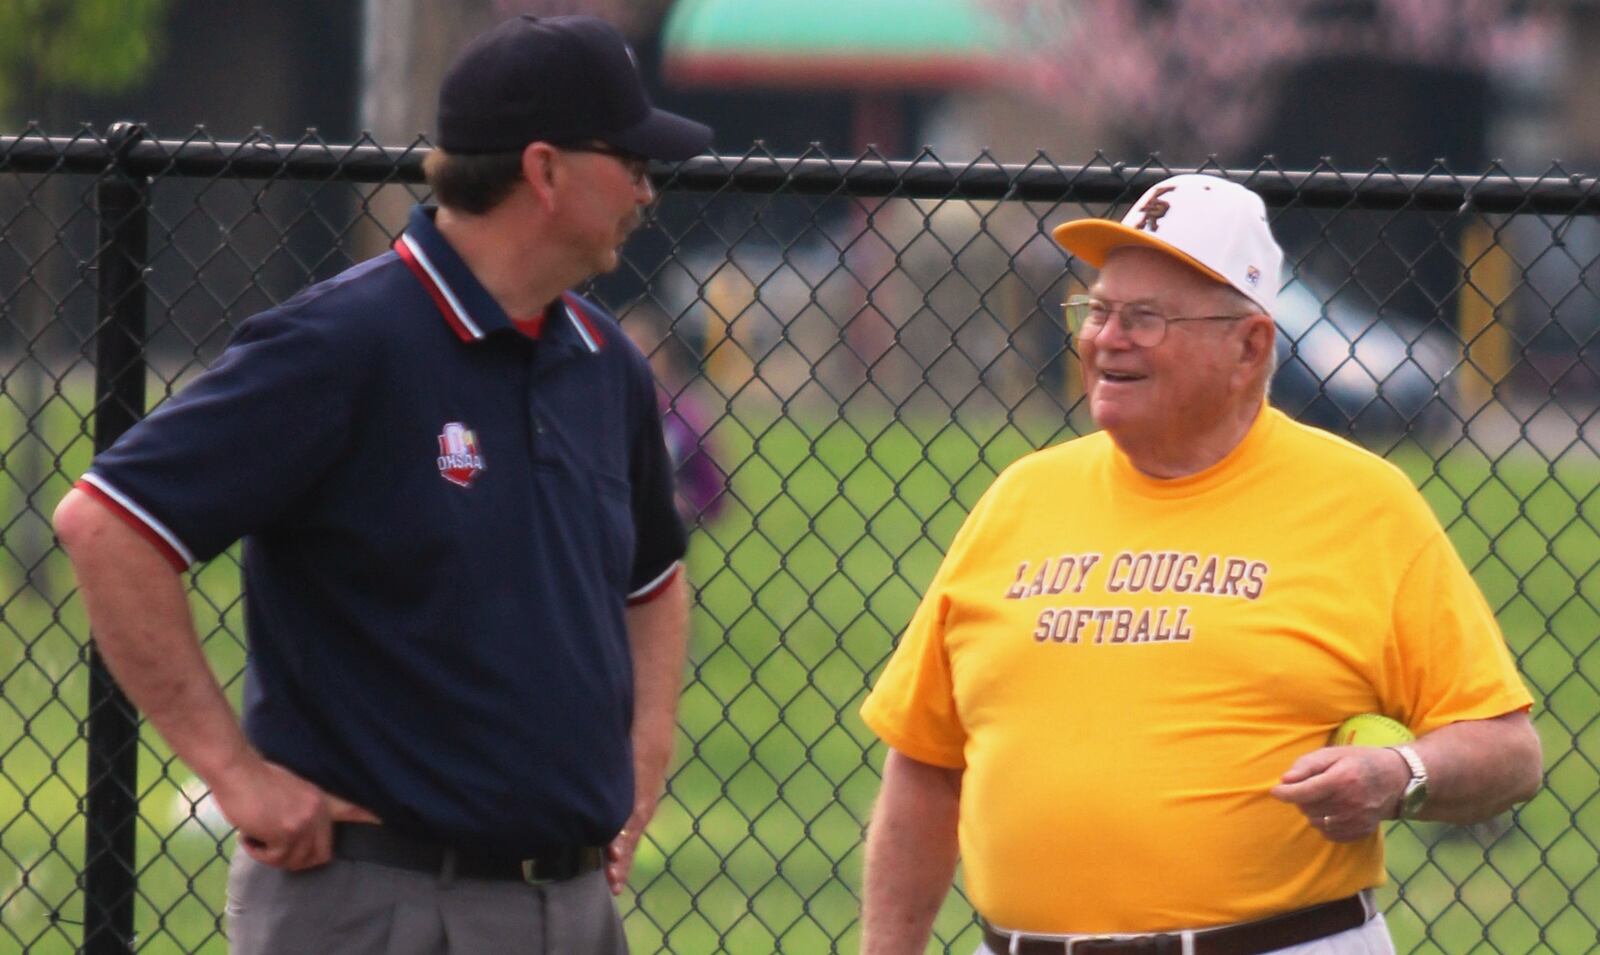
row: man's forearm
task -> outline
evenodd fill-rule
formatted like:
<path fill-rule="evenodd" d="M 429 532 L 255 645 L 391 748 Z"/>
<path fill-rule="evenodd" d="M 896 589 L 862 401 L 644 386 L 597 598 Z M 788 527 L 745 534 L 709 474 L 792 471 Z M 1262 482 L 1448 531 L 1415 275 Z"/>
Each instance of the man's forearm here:
<path fill-rule="evenodd" d="M 635 687 L 634 716 L 631 738 L 634 753 L 636 797 L 632 824 L 646 823 L 662 793 L 675 742 L 676 718 L 688 641 L 688 586 L 681 570 L 665 591 L 648 602 L 628 609 L 626 615 Z"/>
<path fill-rule="evenodd" d="M 99 502 L 75 489 L 65 498 L 55 513 L 56 532 L 74 567 L 80 594 L 87 610 L 96 645 L 120 687 L 173 749 L 202 778 L 212 783 L 249 748 L 236 717 L 205 658 L 196 635 L 182 580 L 155 548 Z"/>
<path fill-rule="evenodd" d="M 961 771 L 920 763 L 892 749 L 885 758 L 883 782 L 868 832 L 864 891 L 862 952 L 866 955 L 910 955 L 924 951 L 936 915 L 951 885 L 958 857 L 958 829 Z"/>
<path fill-rule="evenodd" d="M 1532 797 L 1542 780 L 1542 759 L 1540 741 L 1527 714 L 1518 712 L 1487 720 L 1473 720 L 1454 723 L 1429 733 L 1412 744 L 1427 768 L 1429 777 L 1429 796 L 1420 813 L 1420 818 L 1462 824 L 1482 821 Z"/>
<path fill-rule="evenodd" d="M 64 499 L 54 515 L 57 535 L 71 559 L 98 648 L 117 683 L 184 762 L 209 785 L 226 818 L 239 828 L 240 848 L 266 864 L 293 870 L 319 866 L 330 858 L 333 820 L 378 822 L 373 813 L 332 796 L 284 768 L 267 762 L 252 748 L 200 648 L 181 579 L 155 548 L 94 498 L 75 490 Z"/>

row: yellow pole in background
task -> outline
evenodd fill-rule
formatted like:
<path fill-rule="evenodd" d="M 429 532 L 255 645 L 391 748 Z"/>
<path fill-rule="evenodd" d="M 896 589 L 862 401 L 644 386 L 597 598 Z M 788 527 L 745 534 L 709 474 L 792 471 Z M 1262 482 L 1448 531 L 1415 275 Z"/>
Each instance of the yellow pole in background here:
<path fill-rule="evenodd" d="M 1505 380 L 1510 372 L 1512 349 L 1511 338 L 1507 323 L 1510 319 L 1508 302 L 1513 289 L 1514 271 L 1512 257 L 1498 244 L 1491 223 L 1480 219 L 1467 224 L 1462 236 L 1463 287 L 1458 298 L 1458 328 L 1462 341 L 1463 367 L 1457 384 L 1463 413 L 1475 412 L 1493 399 L 1496 384 Z"/>
<path fill-rule="evenodd" d="M 730 267 L 718 271 L 705 286 L 706 333 L 703 342 L 702 365 L 705 375 L 726 395 L 732 395 L 748 381 L 753 372 L 752 363 L 736 339 L 735 323 L 753 299 L 753 292 L 748 281 Z"/>
<path fill-rule="evenodd" d="M 1085 392 L 1076 340 L 1069 335 L 1066 339 L 1068 348 L 1062 359 L 1063 364 L 1060 397 L 1064 407 L 1071 410 L 1074 402 L 1083 396 Z M 1071 295 L 1086 293 L 1087 286 L 1069 272 L 1060 293 L 1063 304 Z M 1065 331 L 1064 307 L 1058 306 L 1054 318 Z"/>

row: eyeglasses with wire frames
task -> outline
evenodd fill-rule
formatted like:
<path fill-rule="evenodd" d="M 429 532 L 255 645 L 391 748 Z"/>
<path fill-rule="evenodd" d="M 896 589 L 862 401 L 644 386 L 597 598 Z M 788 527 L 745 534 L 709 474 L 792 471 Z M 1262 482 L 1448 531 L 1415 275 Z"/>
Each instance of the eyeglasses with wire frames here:
<path fill-rule="evenodd" d="M 557 143 L 557 148 L 565 151 L 597 154 L 612 157 L 624 165 L 635 186 L 641 185 L 647 180 L 649 169 L 649 160 L 645 157 L 600 141 L 586 141 L 575 143 Z"/>
<path fill-rule="evenodd" d="M 1151 305 L 1113 301 L 1086 295 L 1073 295 L 1063 305 L 1066 325 L 1073 336 L 1081 341 L 1088 341 L 1096 338 L 1113 316 L 1118 315 L 1122 331 L 1135 346 L 1148 348 L 1158 346 L 1165 338 L 1169 326 L 1175 323 L 1201 321 L 1229 321 L 1243 319 L 1246 315 L 1168 316 Z"/>

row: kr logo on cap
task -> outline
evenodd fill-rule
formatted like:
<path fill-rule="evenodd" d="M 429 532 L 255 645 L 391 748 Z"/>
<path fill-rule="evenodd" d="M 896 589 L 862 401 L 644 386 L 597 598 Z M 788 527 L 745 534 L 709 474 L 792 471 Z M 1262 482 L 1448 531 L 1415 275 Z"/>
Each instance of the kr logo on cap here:
<path fill-rule="evenodd" d="M 1158 220 L 1168 213 L 1171 207 L 1169 202 L 1161 198 L 1165 194 L 1175 191 L 1177 187 L 1173 186 L 1165 186 L 1155 190 L 1147 201 L 1137 210 L 1143 213 L 1143 217 L 1135 228 L 1142 230 L 1147 229 L 1152 232 L 1159 231 Z"/>
<path fill-rule="evenodd" d="M 485 467 L 475 433 L 460 422 L 453 422 L 445 425 L 443 433 L 438 436 L 440 454 L 436 460 L 441 476 L 452 483 L 462 487 L 469 487 Z"/>

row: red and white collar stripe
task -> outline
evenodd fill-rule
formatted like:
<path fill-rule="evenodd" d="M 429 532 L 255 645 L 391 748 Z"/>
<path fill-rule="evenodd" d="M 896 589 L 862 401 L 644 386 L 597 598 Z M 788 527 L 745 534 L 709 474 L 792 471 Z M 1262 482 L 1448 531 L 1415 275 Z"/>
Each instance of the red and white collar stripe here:
<path fill-rule="evenodd" d="M 580 338 L 591 353 L 598 353 L 601 349 L 603 339 L 598 330 L 582 312 L 582 307 L 577 305 L 571 300 L 571 296 L 564 294 L 562 298 L 563 309 Z"/>
<path fill-rule="evenodd" d="M 445 281 L 423 247 L 408 234 L 403 233 L 394 244 L 395 251 L 416 276 L 444 315 L 451 327 L 463 341 L 483 340 L 485 333 Z M 568 295 L 562 295 L 562 308 L 575 331 L 589 352 L 598 354 L 603 344 L 603 338 L 599 331 Z"/>
<path fill-rule="evenodd" d="M 407 234 L 402 234 L 394 246 L 395 251 L 414 273 L 445 316 L 452 328 L 463 341 L 482 340 L 484 333 L 443 279 L 422 246 Z"/>

